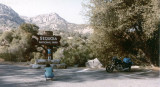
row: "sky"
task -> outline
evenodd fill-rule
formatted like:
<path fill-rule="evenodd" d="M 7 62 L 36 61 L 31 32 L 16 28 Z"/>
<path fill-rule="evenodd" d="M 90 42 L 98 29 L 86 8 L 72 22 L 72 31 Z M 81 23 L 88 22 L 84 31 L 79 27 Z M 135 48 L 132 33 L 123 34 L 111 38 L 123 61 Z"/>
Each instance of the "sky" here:
<path fill-rule="evenodd" d="M 67 21 L 71 23 L 82 24 L 86 23 L 85 16 L 83 16 L 81 12 L 83 11 L 82 2 L 85 0 L 0 0 L 0 3 L 4 4 L 10 7 L 20 15 L 23 16 L 32 17 L 42 14 L 56 13 Z"/>

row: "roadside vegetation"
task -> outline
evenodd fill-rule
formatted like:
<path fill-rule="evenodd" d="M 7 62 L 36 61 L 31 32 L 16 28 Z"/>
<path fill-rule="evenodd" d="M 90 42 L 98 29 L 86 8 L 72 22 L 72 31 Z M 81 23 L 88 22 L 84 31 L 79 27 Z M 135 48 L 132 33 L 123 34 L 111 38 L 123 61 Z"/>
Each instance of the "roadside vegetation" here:
<path fill-rule="evenodd" d="M 33 49 L 31 41 L 32 34 L 33 35 L 37 33 L 39 28 L 38 27 L 38 26 L 31 24 L 23 24 L 16 30 L 5 31 L 1 36 L 0 39 L 1 44 L 0 49 L 0 58 L 3 58 L 8 61 L 24 61 L 28 60 L 26 59 L 28 55 L 29 55 L 31 51 L 29 50 Z"/>
<path fill-rule="evenodd" d="M 97 57 L 105 64 L 114 56 L 122 57 L 129 56 L 133 60 L 135 64 L 149 64 L 149 65 L 153 64 L 158 66 L 159 64 L 159 52 L 158 54 L 159 47 L 158 49 L 159 45 L 158 38 L 159 40 L 159 34 L 158 30 L 160 29 L 160 9 L 159 5 L 160 1 L 158 0 L 91 0 L 85 5 L 87 8 L 87 15 L 89 19 L 90 24 L 94 30 L 94 32 L 90 39 L 92 45 L 90 45 L 91 48 L 96 56 Z"/>
<path fill-rule="evenodd" d="M 29 24 L 25 23 L 27 24 L 23 24 L 17 29 L 12 30 L 8 31 L 5 31 L 0 37 L 0 58 L 2 58 L 6 61 L 10 61 L 21 62 L 30 61 L 33 63 L 34 63 L 36 59 L 43 59 L 45 58 L 43 54 L 42 56 L 42 52 L 43 48 L 37 46 L 32 44 L 32 37 L 33 35 L 37 35 L 39 32 L 41 35 L 42 31 L 38 29 L 40 28 L 39 27 L 33 24 Z M 75 65 L 80 66 L 84 66 L 88 59 L 92 59 L 93 57 L 90 50 L 88 44 L 87 46 L 88 38 L 88 34 L 84 35 L 74 32 L 62 31 L 53 31 L 54 34 L 59 35 L 62 37 L 61 41 L 61 46 L 57 47 L 53 47 L 53 52 L 54 50 L 53 57 L 55 59 L 61 59 L 62 62 L 67 64 L 69 66 L 73 66 Z"/>
<path fill-rule="evenodd" d="M 159 63 L 159 45 L 158 38 L 159 40 L 160 19 L 160 1 L 156 0 L 90 0 L 90 2 L 86 2 L 84 5 L 86 9 L 86 15 L 89 19 L 89 24 L 94 30 L 94 34 L 82 34 L 74 32 L 68 31 L 60 31 L 54 30 L 53 33 L 62 37 L 61 42 L 61 46 L 57 47 L 54 47 L 54 51 L 53 56 L 54 59 L 60 59 L 69 66 L 75 66 L 73 65 L 81 66 L 85 66 L 85 62 L 90 59 L 98 58 L 104 66 L 111 61 L 112 56 L 123 57 L 128 56 L 133 59 L 134 64 L 143 65 L 150 65 L 152 64 L 158 67 Z M 36 35 L 38 32 L 42 33 L 38 26 L 31 24 L 22 24 L 19 28 L 9 31 L 3 32 L 0 36 L 0 57 L 8 61 L 29 61 L 33 62 L 37 59 L 45 58 L 44 57 L 41 52 L 36 50 L 43 50 L 37 46 L 33 46 L 31 42 L 32 35 Z"/>

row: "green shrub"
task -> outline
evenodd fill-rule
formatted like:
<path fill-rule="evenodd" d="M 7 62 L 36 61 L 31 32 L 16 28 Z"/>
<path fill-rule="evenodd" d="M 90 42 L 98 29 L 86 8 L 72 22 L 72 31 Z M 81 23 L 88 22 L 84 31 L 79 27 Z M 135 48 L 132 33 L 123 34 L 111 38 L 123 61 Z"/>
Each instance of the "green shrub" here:
<path fill-rule="evenodd" d="M 18 61 L 17 58 L 18 57 L 14 54 L 8 53 L 0 53 L 0 58 L 4 59 L 6 61 L 16 61 L 14 62 Z"/>
<path fill-rule="evenodd" d="M 69 40 L 66 40 L 67 44 L 68 42 L 68 47 L 64 47 L 63 50 L 64 48 L 63 53 L 63 57 L 62 55 L 58 55 L 62 57 L 61 59 L 63 60 L 61 61 L 67 64 L 67 66 L 71 66 L 78 65 L 79 67 L 84 66 L 88 59 L 93 59 L 94 56 L 91 51 L 89 47 L 86 43 L 88 42 L 83 39 L 79 37 L 77 37 Z"/>

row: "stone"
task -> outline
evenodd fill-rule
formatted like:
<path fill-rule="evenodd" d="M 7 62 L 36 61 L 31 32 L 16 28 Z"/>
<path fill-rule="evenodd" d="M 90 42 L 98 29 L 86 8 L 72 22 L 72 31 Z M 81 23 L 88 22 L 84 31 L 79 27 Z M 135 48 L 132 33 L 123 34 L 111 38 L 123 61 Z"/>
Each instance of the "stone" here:
<path fill-rule="evenodd" d="M 52 61 L 51 59 L 51 63 L 56 64 L 60 64 L 61 60 L 59 59 L 53 59 Z"/>
<path fill-rule="evenodd" d="M 57 69 L 57 65 L 55 64 L 50 64 L 53 69 Z"/>
<path fill-rule="evenodd" d="M 35 64 L 46 64 L 47 62 L 47 60 L 45 59 L 37 59 L 35 62 Z"/>
<path fill-rule="evenodd" d="M 36 69 L 40 69 L 41 67 L 41 66 L 37 64 L 33 64 L 32 63 L 31 68 Z"/>
<path fill-rule="evenodd" d="M 66 69 L 67 67 L 68 66 L 64 63 L 60 64 L 56 64 L 58 70 L 59 69 Z"/>
<path fill-rule="evenodd" d="M 31 67 L 34 69 L 45 68 L 47 63 L 49 63 L 53 69 L 66 69 L 67 67 L 68 66 L 64 63 L 61 63 L 60 65 L 61 60 L 60 59 L 56 59 L 48 61 L 47 59 L 37 59 L 35 62 L 35 64 L 31 64 Z"/>
<path fill-rule="evenodd" d="M 101 68 L 102 66 L 102 65 L 98 59 L 96 58 L 92 60 L 88 60 L 88 62 L 86 62 L 86 67 L 91 68 Z"/>

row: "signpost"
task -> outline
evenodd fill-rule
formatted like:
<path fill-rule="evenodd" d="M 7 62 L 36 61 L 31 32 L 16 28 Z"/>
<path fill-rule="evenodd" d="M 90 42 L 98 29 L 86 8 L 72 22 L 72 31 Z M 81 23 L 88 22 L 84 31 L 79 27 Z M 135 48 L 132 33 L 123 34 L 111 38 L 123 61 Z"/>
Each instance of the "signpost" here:
<path fill-rule="evenodd" d="M 54 33 L 51 31 L 45 31 L 44 35 L 42 35 L 32 36 L 32 44 L 35 45 L 41 45 L 42 48 L 43 46 L 44 51 L 43 49 L 43 54 L 44 54 L 46 58 L 50 56 L 46 54 L 48 53 L 47 50 L 50 49 L 51 49 L 51 55 L 50 53 L 51 59 L 53 59 L 52 54 L 54 45 L 55 46 L 60 46 L 60 41 L 61 37 L 60 36 L 56 36 L 52 34 Z"/>

